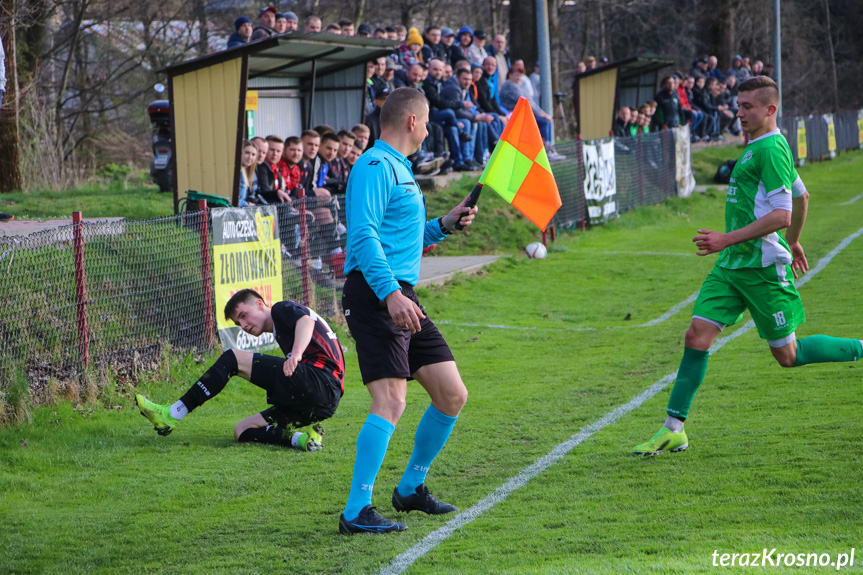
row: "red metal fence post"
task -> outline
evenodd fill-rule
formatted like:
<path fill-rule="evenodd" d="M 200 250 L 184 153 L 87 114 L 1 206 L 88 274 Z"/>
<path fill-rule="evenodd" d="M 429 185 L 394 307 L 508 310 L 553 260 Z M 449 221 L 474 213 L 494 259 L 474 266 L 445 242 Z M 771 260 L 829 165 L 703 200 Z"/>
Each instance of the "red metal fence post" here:
<path fill-rule="evenodd" d="M 306 219 L 306 198 L 304 188 L 298 188 L 298 195 L 299 205 L 298 209 L 300 220 L 301 273 L 302 281 L 303 304 L 309 307 L 311 296 L 311 281 L 308 263 L 309 256 L 308 251 L 308 233 Z"/>
<path fill-rule="evenodd" d="M 73 214 L 73 237 L 76 292 L 76 302 L 78 326 L 78 344 L 79 358 L 85 369 L 89 366 L 89 340 L 87 314 L 87 305 L 86 282 L 84 262 L 82 212 L 76 210 Z"/>
<path fill-rule="evenodd" d="M 210 255 L 208 220 L 208 208 L 205 200 L 198 200 L 201 259 L 203 306 L 203 312 L 205 336 L 205 341 L 207 345 L 212 346 L 214 342 L 214 334 L 212 288 L 211 260 Z"/>

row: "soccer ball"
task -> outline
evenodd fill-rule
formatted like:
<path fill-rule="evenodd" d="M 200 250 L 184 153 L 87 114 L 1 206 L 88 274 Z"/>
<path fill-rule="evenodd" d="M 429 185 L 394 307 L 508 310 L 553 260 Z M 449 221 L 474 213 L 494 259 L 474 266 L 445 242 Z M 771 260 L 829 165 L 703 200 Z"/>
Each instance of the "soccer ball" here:
<path fill-rule="evenodd" d="M 540 259 L 545 259 L 547 253 L 547 249 L 542 243 L 538 242 L 533 242 L 526 247 L 526 252 L 529 258 Z"/>

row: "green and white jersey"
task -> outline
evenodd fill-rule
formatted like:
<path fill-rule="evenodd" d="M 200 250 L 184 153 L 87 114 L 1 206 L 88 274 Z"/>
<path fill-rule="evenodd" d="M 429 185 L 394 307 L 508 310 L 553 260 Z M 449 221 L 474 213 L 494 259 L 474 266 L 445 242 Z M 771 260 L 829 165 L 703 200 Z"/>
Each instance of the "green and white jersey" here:
<path fill-rule="evenodd" d="M 726 233 L 740 229 L 774 211 L 769 198 L 775 194 L 791 194 L 793 184 L 798 177 L 793 164 L 792 154 L 784 137 L 778 129 L 749 142 L 738 160 L 732 173 L 726 199 Z M 716 265 L 728 269 L 761 268 L 776 264 L 792 264 L 792 258 L 787 244 L 781 232 L 775 232 L 766 236 L 728 247 L 720 253 Z"/>

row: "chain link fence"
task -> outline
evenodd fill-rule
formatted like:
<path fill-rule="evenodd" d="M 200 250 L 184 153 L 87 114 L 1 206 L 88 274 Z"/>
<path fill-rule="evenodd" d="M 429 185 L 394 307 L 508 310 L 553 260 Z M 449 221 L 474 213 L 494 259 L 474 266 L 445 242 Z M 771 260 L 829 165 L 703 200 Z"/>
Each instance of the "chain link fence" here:
<path fill-rule="evenodd" d="M 0 423 L 26 419 L 30 407 L 63 397 L 74 402 L 94 399 L 104 393 L 129 396 L 140 371 L 164 369 L 170 352 L 204 351 L 215 346 L 214 308 L 213 287 L 213 247 L 211 211 L 187 211 L 179 215 L 142 221 L 81 222 L 21 237 L 9 236 L 0 238 L 0 350 Z M 308 304 L 328 317 L 338 313 L 338 294 L 343 281 L 344 235 L 340 233 L 338 201 L 330 205 L 318 204 L 316 197 L 277 206 L 282 252 L 283 297 Z"/>
<path fill-rule="evenodd" d="M 626 138 L 614 138 L 614 176 L 616 187 L 617 212 L 620 213 L 641 205 L 657 204 L 677 194 L 677 171 L 674 134 L 670 129 Z M 566 160 L 555 162 L 551 165 L 561 196 L 562 205 L 552 221 L 559 228 L 568 229 L 585 224 L 588 205 L 585 196 L 585 178 L 589 175 L 584 163 L 584 146 L 606 141 L 586 142 L 578 140 L 556 144 L 557 151 L 566 156 Z"/>

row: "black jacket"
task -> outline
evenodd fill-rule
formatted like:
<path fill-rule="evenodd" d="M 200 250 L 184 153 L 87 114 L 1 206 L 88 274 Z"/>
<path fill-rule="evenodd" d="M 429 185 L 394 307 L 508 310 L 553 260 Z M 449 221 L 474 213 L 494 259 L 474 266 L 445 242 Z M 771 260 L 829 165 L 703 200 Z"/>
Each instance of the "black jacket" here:
<path fill-rule="evenodd" d="M 431 44 L 430 42 L 426 42 L 422 47 L 421 51 L 423 58 L 423 62 L 427 63 L 434 58 L 440 59 L 450 64 L 449 58 L 448 47 L 440 41 L 438 44 Z"/>
<path fill-rule="evenodd" d="M 449 59 L 449 63 L 454 66 L 459 61 L 467 59 L 461 47 L 454 42 L 447 50 L 447 54 Z"/>
<path fill-rule="evenodd" d="M 484 71 L 481 79 L 475 83 L 477 90 L 477 102 L 479 109 L 486 113 L 495 113 L 499 115 L 505 115 L 505 113 L 495 99 L 491 97 L 491 89 L 489 83 L 490 76 Z"/>
<path fill-rule="evenodd" d="M 662 111 L 662 125 L 669 128 L 673 128 L 680 125 L 680 116 L 681 108 L 679 99 L 676 91 L 668 92 L 663 88 L 656 95 L 656 100 L 658 105 L 658 109 Z"/>
<path fill-rule="evenodd" d="M 268 38 L 276 34 L 275 30 L 266 26 L 262 25 L 258 25 L 254 30 L 252 35 L 250 39 L 250 42 Z"/>
<path fill-rule="evenodd" d="M 275 172 L 270 167 L 266 161 L 256 166 L 256 174 L 258 182 L 258 194 L 270 204 L 280 203 L 277 193 L 277 189 L 288 192 L 285 188 L 285 183 L 281 175 Z"/>
<path fill-rule="evenodd" d="M 428 99 L 432 112 L 439 110 L 448 109 L 458 110 L 463 109 L 463 105 L 460 99 L 447 99 L 442 96 L 442 82 L 439 80 L 435 80 L 429 76 L 421 85 L 423 91 Z"/>

